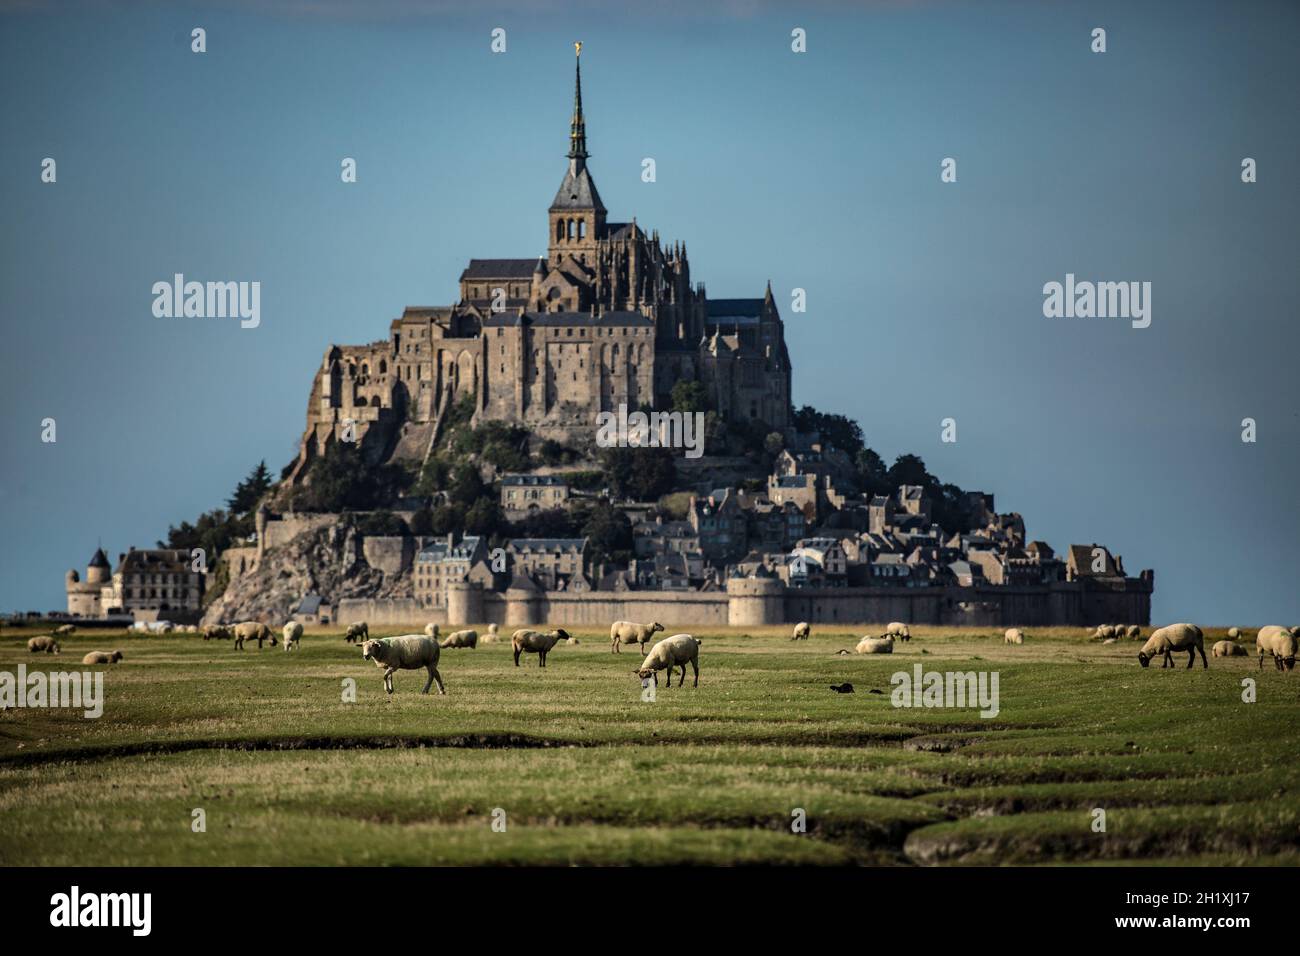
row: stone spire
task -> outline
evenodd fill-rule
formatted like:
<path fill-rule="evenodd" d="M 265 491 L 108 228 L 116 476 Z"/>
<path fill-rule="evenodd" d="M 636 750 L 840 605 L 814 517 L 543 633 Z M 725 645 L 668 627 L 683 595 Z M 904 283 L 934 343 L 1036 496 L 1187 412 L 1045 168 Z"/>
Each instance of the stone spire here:
<path fill-rule="evenodd" d="M 583 167 L 589 155 L 586 147 L 585 126 L 582 105 L 580 63 L 581 41 L 577 41 L 575 45 L 575 86 L 574 109 L 571 123 L 570 142 L 570 149 L 567 155 L 575 164 L 575 172 Z"/>

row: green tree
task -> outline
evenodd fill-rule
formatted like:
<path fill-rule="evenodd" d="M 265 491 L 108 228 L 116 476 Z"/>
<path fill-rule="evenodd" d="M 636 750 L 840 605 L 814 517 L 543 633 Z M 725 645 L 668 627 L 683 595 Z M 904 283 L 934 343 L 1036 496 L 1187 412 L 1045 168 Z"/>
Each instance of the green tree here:
<path fill-rule="evenodd" d="M 671 399 L 672 411 L 689 413 L 709 411 L 710 406 L 707 391 L 702 383 L 696 381 L 680 380 L 673 385 L 671 392 Z"/>

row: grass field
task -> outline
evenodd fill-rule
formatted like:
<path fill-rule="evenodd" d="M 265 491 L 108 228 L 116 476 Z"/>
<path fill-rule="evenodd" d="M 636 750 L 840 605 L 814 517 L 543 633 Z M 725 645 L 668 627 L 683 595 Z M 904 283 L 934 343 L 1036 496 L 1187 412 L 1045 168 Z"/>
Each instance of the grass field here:
<path fill-rule="evenodd" d="M 1209 671 L 1138 667 L 1136 642 L 1092 644 L 1080 628 L 1032 631 L 1024 647 L 1004 646 L 999 632 L 918 627 L 893 656 L 834 656 L 857 638 L 845 628 L 818 628 L 808 642 L 788 642 L 786 630 L 702 629 L 700 688 L 659 688 L 655 703 L 641 702 L 635 651 L 611 656 L 606 635 L 575 629 L 579 645 L 559 645 L 542 671 L 532 655 L 516 670 L 507 643 L 442 653 L 448 696 L 420 696 L 424 672 L 398 672 L 394 698 L 385 699 L 380 672 L 334 631 L 307 632 L 300 652 L 246 649 L 189 635 L 146 636 L 84 631 L 65 640 L 61 657 L 28 654 L 24 641 L 38 632 L 6 628 L 0 636 L 0 671 L 78 669 L 87 649 L 123 649 L 125 661 L 106 670 L 104 716 L 94 721 L 67 710 L 15 709 L 0 712 L 0 863 L 9 865 L 442 864 L 1013 864 L 1116 863 L 1294 864 L 1300 861 L 1300 773 L 1296 758 L 1300 672 L 1257 671 L 1255 658 L 1210 659 Z M 920 662 L 927 670 L 997 671 L 1001 712 L 985 720 L 972 708 L 895 709 L 889 677 Z M 1257 680 L 1256 703 L 1241 700 L 1246 677 Z M 791 832 L 796 807 L 806 812 L 806 833 Z M 356 702 L 343 702 L 344 678 L 356 679 Z M 206 814 L 206 832 L 191 831 L 194 809 Z M 1094 832 L 1095 808 L 1105 809 L 1105 832 Z M 845 680 L 856 685 L 853 695 L 827 689 Z M 491 826 L 497 808 L 505 812 L 505 832 Z"/>

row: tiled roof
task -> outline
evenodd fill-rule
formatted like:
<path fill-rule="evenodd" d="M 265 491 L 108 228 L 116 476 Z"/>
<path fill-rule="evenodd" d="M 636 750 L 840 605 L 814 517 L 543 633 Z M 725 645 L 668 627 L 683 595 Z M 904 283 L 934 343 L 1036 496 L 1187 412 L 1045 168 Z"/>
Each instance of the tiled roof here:
<path fill-rule="evenodd" d="M 462 280 L 500 279 L 531 280 L 537 262 L 536 258 L 515 259 L 470 259 L 468 265 L 461 275 Z"/>

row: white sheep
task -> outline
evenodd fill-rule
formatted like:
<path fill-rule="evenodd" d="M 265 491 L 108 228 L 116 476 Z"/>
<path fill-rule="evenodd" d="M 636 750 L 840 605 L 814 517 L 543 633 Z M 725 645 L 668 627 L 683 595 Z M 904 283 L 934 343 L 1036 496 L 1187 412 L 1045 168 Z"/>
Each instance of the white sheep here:
<path fill-rule="evenodd" d="M 242 650 L 245 641 L 255 639 L 260 651 L 264 641 L 269 641 L 271 646 L 276 646 L 277 641 L 274 635 L 266 624 L 259 622 L 243 622 L 235 625 L 233 631 L 236 649 Z"/>
<path fill-rule="evenodd" d="M 94 664 L 110 664 L 115 663 L 123 659 L 123 654 L 119 649 L 112 652 L 93 651 L 86 654 L 83 658 L 83 664 L 91 665 Z"/>
<path fill-rule="evenodd" d="M 907 624 L 900 622 L 890 622 L 886 627 L 885 632 L 885 636 L 891 636 L 905 642 L 910 640 L 910 631 Z"/>
<path fill-rule="evenodd" d="M 479 638 L 476 630 L 471 629 L 466 629 L 453 632 L 440 642 L 440 648 L 476 648 Z"/>
<path fill-rule="evenodd" d="M 421 692 L 427 695 L 431 685 L 436 682 L 440 696 L 446 694 L 445 686 L 437 667 L 441 650 L 437 642 L 426 636 L 418 634 L 411 634 L 381 639 L 368 639 L 362 643 L 363 659 L 372 661 L 384 670 L 384 685 L 389 696 L 394 692 L 392 676 L 396 670 L 426 668 L 429 678 Z"/>
<path fill-rule="evenodd" d="M 806 622 L 800 622 L 795 625 L 791 640 L 807 640 L 810 634 L 810 625 Z"/>
<path fill-rule="evenodd" d="M 1244 635 L 1242 629 L 1234 626 L 1229 628 L 1225 634 L 1228 639 L 1233 641 L 1241 639 Z"/>
<path fill-rule="evenodd" d="M 1260 669 L 1261 670 L 1265 653 L 1272 654 L 1277 671 L 1292 670 L 1295 665 L 1297 642 L 1297 633 L 1300 628 L 1289 628 L 1278 625 L 1269 625 L 1259 629 L 1256 638 L 1256 644 Z"/>
<path fill-rule="evenodd" d="M 438 640 L 440 636 L 440 626 L 436 623 L 431 622 L 426 624 L 424 631 L 425 635 L 435 640 Z"/>
<path fill-rule="evenodd" d="M 345 635 L 345 641 L 349 643 L 355 643 L 359 641 L 364 641 L 369 639 L 368 626 L 365 621 L 348 625 Z"/>
<path fill-rule="evenodd" d="M 65 636 L 73 634 L 76 630 L 75 624 L 65 624 L 57 628 L 53 632 L 55 636 Z"/>
<path fill-rule="evenodd" d="M 1215 643 L 1212 648 L 1212 656 L 1219 657 L 1242 656 L 1246 656 L 1248 652 L 1244 647 L 1230 640 L 1222 640 Z"/>
<path fill-rule="evenodd" d="M 1009 644 L 1020 645 L 1024 643 L 1024 634 L 1019 628 L 1010 628 L 1005 631 L 1004 638 L 1004 643 Z"/>
<path fill-rule="evenodd" d="M 1096 639 L 1103 640 L 1118 637 L 1114 628 L 1110 625 L 1099 625 L 1096 629 L 1094 636 Z"/>
<path fill-rule="evenodd" d="M 1141 636 L 1141 628 L 1137 625 L 1131 625 L 1127 628 L 1126 635 L 1128 639 L 1139 639 Z"/>
<path fill-rule="evenodd" d="M 30 639 L 27 643 L 28 650 L 33 653 L 42 652 L 50 654 L 57 654 L 61 653 L 60 645 L 52 636 L 38 636 Z"/>
<path fill-rule="evenodd" d="M 300 622 L 294 621 L 290 621 L 283 626 L 282 633 L 285 651 L 287 652 L 300 646 L 300 639 L 303 633 L 303 626 Z"/>
<path fill-rule="evenodd" d="M 233 635 L 232 627 L 227 625 L 208 625 L 203 628 L 202 632 L 204 641 L 215 639 L 230 639 Z"/>
<path fill-rule="evenodd" d="M 1188 669 L 1193 666 L 1198 649 L 1204 666 L 1208 670 L 1208 662 L 1205 655 L 1203 634 L 1200 628 L 1195 625 L 1187 623 L 1178 623 L 1155 629 L 1139 653 L 1138 658 L 1142 667 L 1146 668 L 1155 656 L 1163 655 L 1162 669 L 1173 666 L 1172 651 L 1177 650 L 1187 650 L 1189 654 Z"/>
<path fill-rule="evenodd" d="M 665 630 L 663 625 L 656 622 L 649 625 L 641 624 L 629 621 L 616 621 L 610 627 L 611 653 L 620 653 L 620 643 L 639 643 L 641 652 L 645 650 L 645 643 L 650 640 L 654 633 Z"/>
<path fill-rule="evenodd" d="M 887 634 L 881 637 L 864 636 L 855 647 L 855 653 L 862 654 L 893 654 L 895 638 L 893 634 Z"/>
<path fill-rule="evenodd" d="M 493 623 L 488 625 L 487 633 L 480 638 L 480 642 L 486 644 L 496 643 L 499 639 L 499 624 Z"/>
<path fill-rule="evenodd" d="M 667 687 L 671 687 L 671 680 L 674 668 L 681 666 L 680 688 L 684 683 L 687 662 L 691 664 L 694 674 L 693 686 L 698 688 L 698 654 L 701 641 L 691 635 L 682 633 L 660 640 L 653 646 L 640 667 L 633 672 L 643 679 L 653 677 L 656 685 L 658 684 L 657 671 L 664 669 L 668 670 Z"/>
<path fill-rule="evenodd" d="M 529 629 L 517 629 L 512 636 L 512 644 L 515 666 L 519 666 L 520 655 L 524 652 L 539 654 L 539 667 L 545 668 L 546 664 L 546 656 L 558 641 L 570 639 L 568 633 L 562 629 L 557 628 L 549 632 L 545 633 Z"/>

